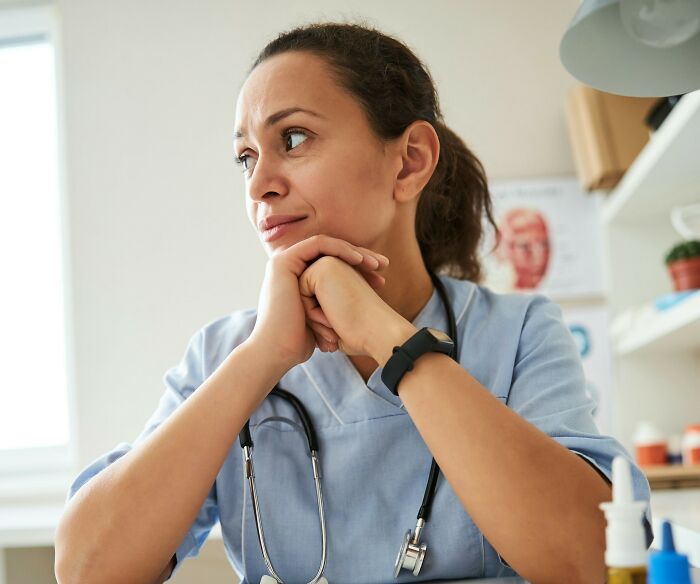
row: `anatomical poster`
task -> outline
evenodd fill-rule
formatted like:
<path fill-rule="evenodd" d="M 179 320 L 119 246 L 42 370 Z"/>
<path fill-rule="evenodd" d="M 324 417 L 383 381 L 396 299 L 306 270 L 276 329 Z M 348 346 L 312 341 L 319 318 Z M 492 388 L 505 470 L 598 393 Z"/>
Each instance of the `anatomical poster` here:
<path fill-rule="evenodd" d="M 485 275 L 484 285 L 497 292 L 541 293 L 555 300 L 578 298 L 603 298 L 605 294 L 604 271 L 602 260 L 602 232 L 599 222 L 601 194 L 588 194 L 582 190 L 576 178 L 549 178 L 490 182 L 494 219 L 500 231 L 500 237 L 496 239 L 493 228 L 487 224 L 486 235 L 481 251 Z"/>

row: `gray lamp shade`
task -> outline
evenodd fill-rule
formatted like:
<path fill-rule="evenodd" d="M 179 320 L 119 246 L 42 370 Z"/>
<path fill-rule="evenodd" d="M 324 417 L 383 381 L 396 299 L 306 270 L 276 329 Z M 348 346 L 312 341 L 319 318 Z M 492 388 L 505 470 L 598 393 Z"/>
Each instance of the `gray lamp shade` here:
<path fill-rule="evenodd" d="M 660 97 L 684 94 L 700 88 L 700 34 L 696 34 L 684 42 L 675 46 L 659 48 L 648 45 L 628 33 L 621 18 L 619 0 L 584 0 L 575 15 L 560 44 L 560 58 L 565 68 L 576 78 L 583 83 L 605 92 L 626 96 L 649 97 Z"/>

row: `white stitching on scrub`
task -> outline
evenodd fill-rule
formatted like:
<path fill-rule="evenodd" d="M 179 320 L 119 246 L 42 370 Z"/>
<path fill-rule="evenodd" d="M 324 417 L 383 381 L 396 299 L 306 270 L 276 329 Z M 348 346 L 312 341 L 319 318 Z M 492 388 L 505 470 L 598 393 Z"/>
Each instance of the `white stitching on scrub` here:
<path fill-rule="evenodd" d="M 474 287 L 473 287 L 468 299 L 462 311 L 457 319 L 456 324 L 459 324 L 466 311 L 469 306 L 474 295 L 476 290 L 476 286 Z"/>
<path fill-rule="evenodd" d="M 330 411 L 338 421 L 342 425 L 346 425 L 339 416 L 331 406 L 323 393 L 313 377 L 304 363 L 300 365 L 304 371 L 309 378 L 314 388 Z"/>

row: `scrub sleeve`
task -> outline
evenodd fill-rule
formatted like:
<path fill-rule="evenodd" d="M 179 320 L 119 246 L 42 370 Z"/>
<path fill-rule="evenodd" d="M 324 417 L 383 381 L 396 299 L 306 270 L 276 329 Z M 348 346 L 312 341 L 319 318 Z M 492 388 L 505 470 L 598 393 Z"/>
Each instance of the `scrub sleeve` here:
<path fill-rule="evenodd" d="M 649 501 L 650 491 L 648 480 L 622 445 L 614 438 L 599 434 L 592 413 L 595 405 L 585 391 L 585 376 L 575 340 L 563 320 L 561 308 L 544 295 L 534 294 L 527 309 L 522 328 L 509 393 L 499 399 L 522 417 L 552 438 L 588 462 L 608 483 L 612 484 L 612 462 L 615 456 L 622 455 L 630 462 L 635 500 L 647 501 L 647 506 L 642 521 L 645 532 L 647 549 L 653 538 Z M 503 565 L 509 566 L 498 554 Z"/>
<path fill-rule="evenodd" d="M 184 355 L 179 364 L 166 372 L 163 378 L 166 388 L 155 411 L 148 420 L 144 428 L 133 444 L 119 443 L 113 450 L 90 463 L 78 476 L 70 486 L 66 501 L 70 500 L 80 488 L 101 471 L 112 463 L 128 453 L 143 441 L 181 405 L 184 401 L 203 381 L 204 359 L 204 334 L 202 329 L 191 337 Z M 178 571 L 184 559 L 188 556 L 196 557 L 209 533 L 219 518 L 215 482 L 201 507 L 195 520 L 175 553 L 177 562 L 172 574 Z"/>

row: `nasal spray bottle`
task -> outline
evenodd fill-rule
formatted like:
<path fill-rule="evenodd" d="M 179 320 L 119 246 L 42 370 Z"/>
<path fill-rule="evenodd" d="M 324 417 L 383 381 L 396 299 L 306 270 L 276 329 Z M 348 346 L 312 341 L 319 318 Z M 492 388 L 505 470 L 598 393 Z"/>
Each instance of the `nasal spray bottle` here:
<path fill-rule="evenodd" d="M 662 526 L 662 535 L 661 550 L 651 554 L 648 561 L 649 573 L 649 584 L 692 584 L 690 573 L 690 567 L 687 555 L 677 553 L 675 549 L 671 524 L 667 521 L 663 521 Z"/>
<path fill-rule="evenodd" d="M 645 501 L 634 501 L 633 494 L 631 472 L 629 462 L 623 456 L 616 456 L 613 461 L 613 501 L 599 504 L 607 519 L 605 563 L 608 568 L 607 584 L 647 584 L 647 552 L 642 517 L 646 505 Z"/>

